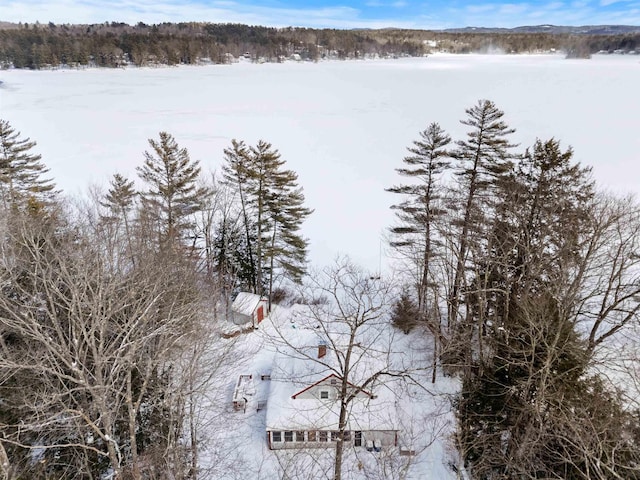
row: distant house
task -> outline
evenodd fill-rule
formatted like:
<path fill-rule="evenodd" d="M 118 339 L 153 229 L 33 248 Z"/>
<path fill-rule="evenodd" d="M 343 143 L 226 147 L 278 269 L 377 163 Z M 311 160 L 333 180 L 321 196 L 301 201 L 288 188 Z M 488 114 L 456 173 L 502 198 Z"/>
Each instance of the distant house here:
<path fill-rule="evenodd" d="M 232 319 L 233 323 L 237 325 L 242 325 L 251 324 L 256 328 L 263 319 L 264 319 L 267 313 L 268 303 L 267 299 L 258 295 L 246 292 L 240 292 L 231 305 Z"/>
<path fill-rule="evenodd" d="M 343 380 L 334 371 L 327 367 L 332 361 L 332 353 L 325 344 L 316 342 L 316 346 L 310 346 L 301 354 L 301 348 L 288 352 L 284 349 L 276 354 L 267 404 L 266 427 L 267 441 L 269 449 L 325 448 L 334 446 L 339 437 L 340 389 Z M 391 389 L 380 385 L 372 385 L 373 390 L 359 390 L 349 405 L 349 414 L 343 441 L 355 447 L 363 447 L 370 449 L 397 445 L 399 431 L 394 394 Z M 353 389 L 359 389 L 356 385 L 350 384 Z M 323 360 L 318 363 L 314 358 Z"/>

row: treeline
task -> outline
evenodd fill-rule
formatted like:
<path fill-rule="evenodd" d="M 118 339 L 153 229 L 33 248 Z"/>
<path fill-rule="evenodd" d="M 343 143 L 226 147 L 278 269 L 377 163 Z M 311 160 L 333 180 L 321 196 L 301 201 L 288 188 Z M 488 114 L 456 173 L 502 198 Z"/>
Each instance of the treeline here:
<path fill-rule="evenodd" d="M 6 120 L 0 123 L 0 478 L 115 478 L 119 479 L 166 478 L 195 479 L 204 474 L 198 464 L 204 418 L 212 397 L 225 394 L 226 386 L 210 384 L 217 373 L 228 367 L 228 346 L 221 338 L 233 292 L 239 289 L 270 296 L 274 285 L 287 278 L 296 283 L 306 271 L 307 241 L 300 233 L 301 224 L 312 211 L 304 206 L 304 196 L 295 174 L 270 144 L 261 140 L 255 147 L 235 140 L 225 153 L 224 179 L 203 176 L 199 165 L 166 131 L 150 141 L 137 170 L 139 183 L 115 173 L 107 189 L 75 204 L 62 199 L 39 156 L 30 152 L 36 143 L 20 135 Z M 229 461 L 211 454 L 212 463 Z"/>
<path fill-rule="evenodd" d="M 230 24 L 189 23 L 150 25 L 140 23 L 135 26 L 117 23 L 96 25 L 23 25 L 18 28 L 0 30 L 0 63 L 5 66 L 35 69 L 61 65 L 89 65 L 116 67 L 131 64 L 139 66 L 158 64 L 164 65 L 191 64 L 202 62 L 227 63 L 241 56 L 263 61 L 276 62 L 295 55 L 304 60 L 318 60 L 324 58 L 360 58 L 371 55 L 421 55 L 428 51 L 417 37 L 400 40 L 390 35 L 381 34 L 373 35 L 365 31 L 318 30 L 299 28 L 276 28 Z"/>
<path fill-rule="evenodd" d="M 377 56 L 422 56 L 435 50 L 456 53 L 485 52 L 499 51 L 507 53 L 545 52 L 553 50 L 578 53 L 581 57 L 600 51 L 637 51 L 640 47 L 640 33 L 593 35 L 530 33 L 473 33 L 391 29 L 373 30 L 350 30 L 295 28 L 276 28 L 235 24 L 185 23 L 139 24 L 132 26 L 122 23 L 112 22 L 92 25 L 20 24 L 1 24 L 0 29 L 0 66 L 35 69 L 56 67 L 61 65 L 74 66 L 88 65 L 105 67 L 190 64 L 206 62 L 227 63 L 243 55 L 255 61 L 278 62 L 293 56 L 297 59 L 317 61 L 325 58 L 350 59 Z"/>
<path fill-rule="evenodd" d="M 409 148 L 409 154 L 397 171 L 404 181 L 387 189 L 401 200 L 394 205 L 398 221 L 390 230 L 390 242 L 407 275 L 407 288 L 395 307 L 394 322 L 407 332 L 418 324 L 435 339 L 434 369 L 440 364 L 446 374 L 459 374 L 462 388 L 454 403 L 458 419 L 456 442 L 463 469 L 478 480 L 551 478 L 574 479 L 640 479 L 640 412 L 635 389 L 640 358 L 635 351 L 640 307 L 640 205 L 635 198 L 598 192 L 590 170 L 574 160 L 573 151 L 554 138 L 542 139 L 521 150 L 510 139 L 515 130 L 506 123 L 503 112 L 491 101 L 483 100 L 467 109 L 463 121 L 468 134 L 454 141 L 438 123 L 432 123 Z M 612 372 L 627 381 L 611 381 Z"/>

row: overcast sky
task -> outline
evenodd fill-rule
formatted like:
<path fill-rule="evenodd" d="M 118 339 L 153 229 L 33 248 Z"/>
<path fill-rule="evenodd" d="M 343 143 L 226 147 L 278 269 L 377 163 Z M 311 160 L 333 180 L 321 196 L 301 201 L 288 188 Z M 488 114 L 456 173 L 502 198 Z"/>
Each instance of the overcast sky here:
<path fill-rule="evenodd" d="M 96 23 L 115 21 L 133 24 L 141 21 L 147 23 L 198 21 L 220 23 L 238 23 L 275 26 L 293 26 L 351 28 L 369 28 L 400 27 L 434 29 L 471 26 L 504 27 L 545 24 L 566 25 L 619 24 L 640 25 L 640 0 L 506 1 L 482 2 L 478 0 L 363 0 L 359 1 L 337 0 L 0 0 L 0 20 L 13 22 Z"/>

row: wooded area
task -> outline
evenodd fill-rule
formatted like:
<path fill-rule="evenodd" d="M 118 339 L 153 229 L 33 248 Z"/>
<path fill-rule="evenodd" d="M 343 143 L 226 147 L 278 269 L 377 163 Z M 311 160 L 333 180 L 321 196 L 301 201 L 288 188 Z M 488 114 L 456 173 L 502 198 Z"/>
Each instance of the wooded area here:
<path fill-rule="evenodd" d="M 0 444 L 6 457 L 0 465 L 0 478 L 98 478 L 108 473 L 113 478 L 198 478 L 198 420 L 201 399 L 208 391 L 207 383 L 223 363 L 226 346 L 211 347 L 220 337 L 212 336 L 212 320 L 225 317 L 232 292 L 241 289 L 270 295 L 274 276 L 288 275 L 297 282 L 306 270 L 306 241 L 299 233 L 300 224 L 311 211 L 303 206 L 304 196 L 293 172 L 283 169 L 284 162 L 269 144 L 261 141 L 254 149 L 234 140 L 234 167 L 242 176 L 241 204 L 234 185 L 224 185 L 202 177 L 199 165 L 167 132 L 160 132 L 158 140 L 151 139 L 137 173 L 144 187 L 136 191 L 133 181 L 115 173 L 108 189 L 76 204 L 63 201 L 39 156 L 30 152 L 36 143 L 15 131 L 7 121 L 0 120 L 0 252 Z"/>
<path fill-rule="evenodd" d="M 395 206 L 398 223 L 390 229 L 391 244 L 410 277 L 406 294 L 397 301 L 393 322 L 406 331 L 416 326 L 416 317 L 431 333 L 436 343 L 434 361 L 450 374 L 460 374 L 463 388 L 455 403 L 458 419 L 457 445 L 464 468 L 476 479 L 516 478 L 521 479 L 547 478 L 568 479 L 640 478 L 639 413 L 636 395 L 604 374 L 625 362 L 610 355 L 604 364 L 602 351 L 620 345 L 622 332 L 633 333 L 640 306 L 640 264 L 636 250 L 640 236 L 640 206 L 635 199 L 599 193 L 589 169 L 574 161 L 572 148 L 562 148 L 559 139 L 539 140 L 519 153 L 509 139 L 514 130 L 507 125 L 504 113 L 492 101 L 482 100 L 468 109 L 461 123 L 469 128 L 466 137 L 452 143 L 436 122 L 422 133 L 397 171 L 408 182 L 388 189 L 404 199 Z"/>
<path fill-rule="evenodd" d="M 74 67 L 89 66 L 109 67 L 211 63 L 224 64 L 242 56 L 255 61 L 278 62 L 295 56 L 302 60 L 317 61 L 323 59 L 356 59 L 368 57 L 421 56 L 436 51 L 456 53 L 486 52 L 527 53 L 561 51 L 573 56 L 587 56 L 598 51 L 627 53 L 640 51 L 640 33 L 633 32 L 589 34 L 524 32 L 514 31 L 473 33 L 468 31 L 458 32 L 392 29 L 370 30 L 349 30 L 298 28 L 293 27 L 279 28 L 235 24 L 187 23 L 138 24 L 133 26 L 115 22 L 94 25 L 44 24 L 0 24 L 0 67 L 39 69 L 57 67 L 62 65 Z"/>

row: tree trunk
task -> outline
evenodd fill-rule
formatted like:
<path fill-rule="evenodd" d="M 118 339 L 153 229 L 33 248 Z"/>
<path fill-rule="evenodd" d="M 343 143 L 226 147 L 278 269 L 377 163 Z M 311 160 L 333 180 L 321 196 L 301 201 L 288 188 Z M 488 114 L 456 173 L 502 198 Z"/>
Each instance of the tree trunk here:
<path fill-rule="evenodd" d="M 342 398 L 340 399 L 341 403 L 338 430 L 338 437 L 336 443 L 335 451 L 334 474 L 334 480 L 341 480 L 342 476 L 342 470 L 344 447 L 344 442 L 346 426 L 347 410 L 348 404 L 347 406 L 346 398 L 347 392 L 345 387 L 345 383 L 343 380 L 343 387 L 341 391 Z"/>
<path fill-rule="evenodd" d="M 136 413 L 132 396 L 132 388 L 131 369 L 127 373 L 127 402 L 128 414 L 130 451 L 132 468 L 131 473 L 133 480 L 141 480 L 141 474 L 139 469 L 137 448 L 136 425 Z"/>
<path fill-rule="evenodd" d="M 271 313 L 272 303 L 273 277 L 274 261 L 275 243 L 277 227 L 277 222 L 274 221 L 273 233 L 272 237 L 271 246 L 270 267 L 269 280 L 268 305 L 268 313 Z"/>
<path fill-rule="evenodd" d="M 9 460 L 3 445 L 0 441 L 0 480 L 10 480 L 10 465 Z"/>

